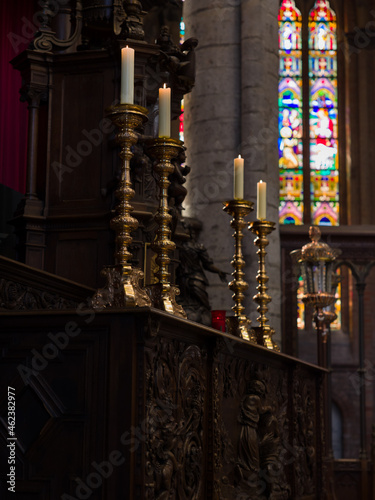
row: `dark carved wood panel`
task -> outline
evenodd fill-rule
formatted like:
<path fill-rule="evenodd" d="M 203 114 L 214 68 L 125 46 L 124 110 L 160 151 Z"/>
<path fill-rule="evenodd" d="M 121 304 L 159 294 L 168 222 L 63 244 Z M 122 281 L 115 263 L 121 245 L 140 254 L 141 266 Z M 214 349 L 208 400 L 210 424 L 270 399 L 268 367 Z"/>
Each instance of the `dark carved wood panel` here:
<path fill-rule="evenodd" d="M 100 331 L 80 332 L 85 320 L 75 317 L 77 321 L 61 321 L 56 324 L 53 317 L 39 322 L 45 326 L 24 328 L 11 327 L 7 329 L 9 336 L 1 338 L 2 363 L 1 377 L 5 389 L 8 385 L 16 389 L 17 474 L 17 490 L 33 493 L 36 479 L 49 485 L 48 491 L 34 497 L 47 499 L 58 498 L 64 492 L 69 492 L 75 477 L 85 477 L 90 470 L 91 462 L 94 458 L 103 456 L 105 437 L 106 408 L 102 405 L 106 398 L 108 334 L 105 328 Z M 3 452 L 7 435 L 6 427 L 2 425 L 0 432 Z M 3 394 L 0 414 L 3 419 L 7 413 Z M 6 464 L 5 453 L 2 453 L 2 463 Z M 5 475 L 6 469 L 3 464 L 1 473 Z M 70 331 L 75 336 L 68 336 L 65 331 Z M 95 380 L 98 371 L 100 376 Z"/>
<path fill-rule="evenodd" d="M 144 452 L 145 486 L 139 498 L 157 499 L 168 497 L 185 499 L 196 499 L 204 497 L 204 481 L 205 468 L 203 440 L 206 431 L 204 424 L 206 392 L 206 356 L 200 347 L 177 341 L 169 342 L 162 338 L 158 338 L 151 349 L 145 351 L 145 364 L 144 368 L 146 400 L 145 409 L 145 448 Z"/>
<path fill-rule="evenodd" d="M 325 437 L 319 434 L 318 420 L 320 420 L 320 405 L 316 398 L 316 381 L 309 378 L 307 373 L 296 370 L 293 386 L 294 390 L 293 395 L 293 406 L 294 410 L 293 427 L 295 435 L 295 442 L 294 446 L 296 453 L 294 468 L 295 472 L 295 493 L 297 498 L 316 494 L 318 483 L 318 477 L 317 464 L 315 459 L 318 443 Z"/>
<path fill-rule="evenodd" d="M 108 145 L 114 128 L 105 116 L 105 108 L 111 105 L 114 98 L 114 83 L 115 79 L 114 64 L 106 54 L 102 52 L 96 53 L 96 58 L 88 58 L 79 53 L 60 59 L 56 58 L 54 66 L 54 88 L 52 96 L 50 113 L 52 117 L 51 152 L 48 183 L 49 216 L 69 214 L 73 215 L 100 212 L 109 208 L 109 200 L 102 196 L 102 191 L 113 177 L 113 149 Z"/>
<path fill-rule="evenodd" d="M 214 429 L 215 457 L 215 477 L 214 490 L 217 498 L 271 498 L 285 499 L 290 498 L 291 488 L 287 481 L 286 470 L 291 449 L 288 445 L 289 438 L 287 416 L 288 397 L 287 384 L 288 372 L 274 371 L 262 364 L 222 353 L 214 369 L 214 420 L 217 424 Z"/>
<path fill-rule="evenodd" d="M 139 309 L 127 313 L 80 311 L 1 314 L 0 347 L 1 351 L 0 376 L 4 384 L 16 388 L 17 431 L 19 439 L 17 450 L 17 490 L 21 498 L 52 500 L 84 497 L 103 500 L 122 499 L 176 500 L 241 499 L 324 499 L 323 464 L 325 450 L 322 418 L 321 381 L 324 372 L 318 368 L 203 326 L 155 310 Z M 6 393 L 0 393 L 0 432 L 2 464 L 6 464 Z M 28 369 L 33 369 L 36 373 L 27 378 Z M 20 365 L 25 367 L 21 376 Z"/>

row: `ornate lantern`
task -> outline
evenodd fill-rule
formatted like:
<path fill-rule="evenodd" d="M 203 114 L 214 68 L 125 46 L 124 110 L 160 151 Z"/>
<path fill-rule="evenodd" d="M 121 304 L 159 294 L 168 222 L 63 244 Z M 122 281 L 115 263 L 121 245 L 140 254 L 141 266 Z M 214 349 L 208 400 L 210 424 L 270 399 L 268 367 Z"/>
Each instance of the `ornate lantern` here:
<path fill-rule="evenodd" d="M 314 317 L 318 329 L 323 327 L 324 333 L 327 325 L 335 319 L 332 312 L 323 310 L 335 302 L 335 288 L 337 284 L 334 279 L 334 272 L 333 267 L 335 259 L 341 252 L 341 250 L 332 248 L 327 244 L 319 241 L 321 236 L 320 229 L 316 226 L 311 226 L 309 232 L 311 242 L 303 246 L 302 249 L 291 252 L 292 257 L 297 261 L 300 267 L 300 274 L 302 275 L 304 284 L 304 294 L 302 298 L 303 302 L 307 305 L 313 305 L 317 311 Z"/>

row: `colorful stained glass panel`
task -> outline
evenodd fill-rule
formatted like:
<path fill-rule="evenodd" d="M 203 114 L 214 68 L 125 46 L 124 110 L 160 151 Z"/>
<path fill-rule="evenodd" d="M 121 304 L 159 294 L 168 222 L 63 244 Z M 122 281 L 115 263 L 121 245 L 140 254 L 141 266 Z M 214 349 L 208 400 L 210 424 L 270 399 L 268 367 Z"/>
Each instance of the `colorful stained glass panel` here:
<path fill-rule="evenodd" d="M 339 215 L 339 204 L 336 202 L 311 202 L 312 215 L 315 225 L 319 225 L 332 226 L 338 225 Z"/>
<path fill-rule="evenodd" d="M 287 224 L 303 224 L 303 160 L 302 137 L 303 133 L 302 124 L 302 50 L 301 32 L 302 20 L 300 11 L 297 9 L 293 0 L 282 0 L 279 12 L 279 84 L 279 142 L 280 205 L 279 214 L 280 223 Z"/>
<path fill-rule="evenodd" d="M 299 225 L 303 224 L 303 202 L 297 201 L 291 201 L 285 200 L 280 201 L 279 220 L 281 224 Z"/>
<path fill-rule="evenodd" d="M 324 77 L 337 77 L 337 61 L 335 55 L 337 54 L 333 51 L 328 51 L 324 54 L 320 51 L 310 51 L 309 66 L 309 77 L 315 76 Z"/>
<path fill-rule="evenodd" d="M 310 191 L 312 223 L 323 225 L 339 225 L 339 192 L 337 102 L 337 66 L 336 17 L 327 0 L 317 0 L 309 15 L 309 73 L 310 91 L 309 106 L 310 114 L 309 118 L 310 134 Z"/>
<path fill-rule="evenodd" d="M 312 174 L 328 175 L 331 172 L 338 176 L 338 159 L 337 152 L 338 142 L 333 139 L 324 138 L 310 141 L 310 165 Z"/>

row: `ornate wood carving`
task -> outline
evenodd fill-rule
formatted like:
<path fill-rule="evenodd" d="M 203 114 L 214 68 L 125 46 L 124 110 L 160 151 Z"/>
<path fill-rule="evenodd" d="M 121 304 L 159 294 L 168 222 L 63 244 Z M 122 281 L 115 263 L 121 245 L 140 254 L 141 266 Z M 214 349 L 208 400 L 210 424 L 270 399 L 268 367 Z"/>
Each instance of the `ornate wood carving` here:
<path fill-rule="evenodd" d="M 138 40 L 144 40 L 145 34 L 143 28 L 143 18 L 142 5 L 140 1 L 136 0 L 123 0 L 123 8 L 125 12 L 125 18 L 122 24 L 121 29 L 121 37 L 128 38 Z"/>
<path fill-rule="evenodd" d="M 204 369 L 204 355 L 198 346 L 175 341 L 169 342 L 158 338 L 153 350 L 146 355 L 145 371 L 146 375 L 146 417 L 145 421 L 146 437 L 145 471 L 147 499 L 163 500 L 168 498 L 193 499 L 201 498 L 202 490 L 202 472 L 204 467 L 203 452 L 203 429 L 204 403 L 206 388 L 206 379 Z"/>
<path fill-rule="evenodd" d="M 20 416 L 17 431 L 19 437 L 17 490 L 27 498 L 33 496 L 47 500 L 80 496 L 84 483 L 101 499 L 148 500 L 257 500 L 324 499 L 321 476 L 324 448 L 319 443 L 324 422 L 319 415 L 322 386 L 320 382 L 322 371 L 293 359 L 248 343 L 186 320 L 182 321 L 168 314 L 145 308 L 127 312 L 81 310 L 72 314 L 53 311 L 44 314 L 8 313 L 1 316 L 0 346 L 4 383 L 16 389 L 16 405 Z M 93 477 L 100 472 L 103 489 L 95 491 Z M 5 414 L 6 394 L 0 397 L 0 411 Z M 102 473 L 107 470 L 112 459 L 113 471 L 107 478 Z M 6 443 L 5 427 L 0 434 L 0 441 Z M 361 469 L 358 462 L 355 470 L 347 472 L 359 475 Z M 46 482 L 51 486 L 45 493 L 41 484 Z M 337 496 L 344 500 L 355 497 Z"/>
<path fill-rule="evenodd" d="M 58 39 L 55 33 L 51 28 L 51 21 L 54 14 L 50 9 L 50 2 L 48 1 L 43 2 L 42 11 L 42 17 L 43 21 L 32 43 L 31 48 L 39 52 L 50 52 L 54 50 L 65 50 L 75 46 L 77 43 L 81 34 L 82 26 L 82 8 L 81 1 L 77 0 L 75 10 L 75 24 L 76 22 L 75 30 L 71 37 L 65 40 Z"/>
<path fill-rule="evenodd" d="M 53 309 L 73 309 L 77 307 L 78 303 L 72 300 L 65 299 L 57 294 L 51 293 L 46 290 L 35 288 L 31 286 L 21 284 L 10 280 L 0 279 L 0 309 L 17 310 Z"/>
<path fill-rule="evenodd" d="M 3 309 L 16 311 L 23 310 L 50 309 L 74 309 L 81 303 L 93 294 L 93 289 L 38 270 L 11 260 L 4 257 L 0 257 L 0 310 Z"/>
<path fill-rule="evenodd" d="M 297 496 L 312 495 L 316 492 L 316 442 L 316 405 L 314 381 L 307 378 L 298 369 L 294 380 L 293 401 L 293 406 L 295 410 L 293 424 L 295 431 L 295 441 L 296 459 L 294 464 L 296 484 L 296 492 Z M 325 436 L 319 436 L 322 440 Z"/>
<path fill-rule="evenodd" d="M 214 450 L 215 477 L 214 490 L 216 499 L 239 498 L 275 499 L 282 500 L 290 498 L 291 489 L 286 476 L 286 468 L 293 460 L 293 450 L 289 445 L 289 429 L 287 423 L 287 377 L 281 373 L 254 363 L 226 355 L 214 370 Z M 226 412 L 226 408 L 231 408 L 231 413 Z"/>

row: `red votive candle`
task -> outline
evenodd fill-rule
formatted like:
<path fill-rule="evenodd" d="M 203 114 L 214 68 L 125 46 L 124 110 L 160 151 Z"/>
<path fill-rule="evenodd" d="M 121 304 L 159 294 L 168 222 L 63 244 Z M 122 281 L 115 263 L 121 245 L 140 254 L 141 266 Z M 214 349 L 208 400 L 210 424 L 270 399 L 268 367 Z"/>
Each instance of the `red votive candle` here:
<path fill-rule="evenodd" d="M 224 310 L 213 310 L 211 311 L 212 319 L 212 327 L 223 332 L 227 331 L 226 330 L 226 311 Z"/>

